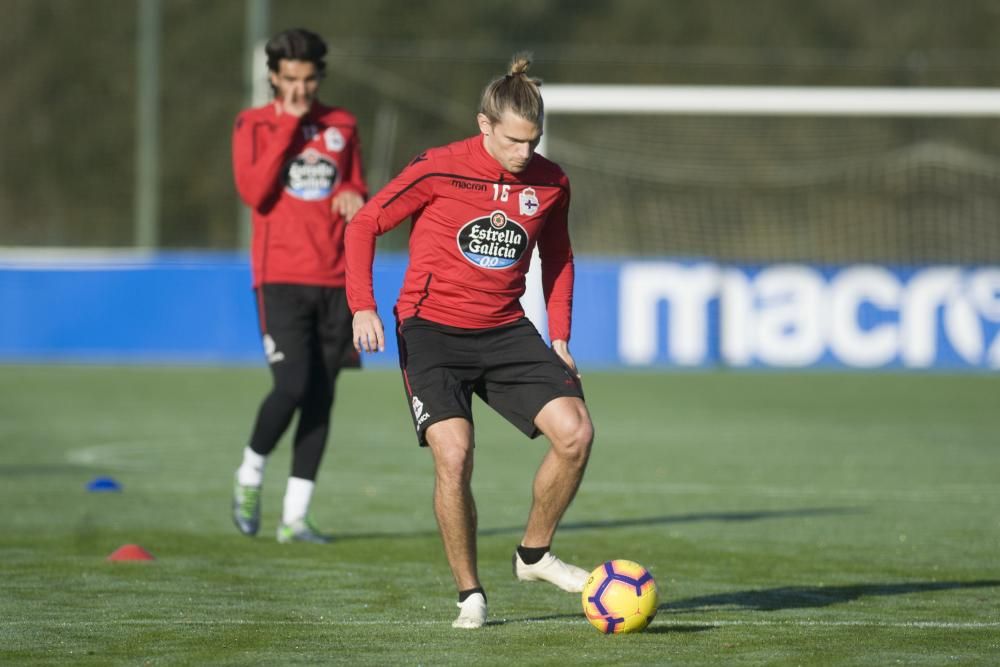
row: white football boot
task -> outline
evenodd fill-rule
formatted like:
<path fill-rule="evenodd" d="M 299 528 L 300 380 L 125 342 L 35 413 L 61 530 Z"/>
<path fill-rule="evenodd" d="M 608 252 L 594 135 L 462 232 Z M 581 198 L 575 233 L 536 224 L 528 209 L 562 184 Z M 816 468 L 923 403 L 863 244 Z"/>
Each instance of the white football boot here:
<path fill-rule="evenodd" d="M 524 563 L 521 559 L 519 554 L 516 550 L 513 557 L 513 567 L 516 578 L 522 581 L 546 581 L 565 591 L 576 593 L 582 592 L 586 582 L 589 577 L 589 573 L 581 568 L 566 563 L 554 556 L 551 552 L 547 552 L 537 563 L 529 565 Z"/>
<path fill-rule="evenodd" d="M 486 599 L 483 594 L 478 592 L 471 594 L 464 602 L 456 603 L 460 610 L 458 617 L 452 624 L 452 628 L 469 629 L 481 628 L 486 623 L 487 609 Z"/>

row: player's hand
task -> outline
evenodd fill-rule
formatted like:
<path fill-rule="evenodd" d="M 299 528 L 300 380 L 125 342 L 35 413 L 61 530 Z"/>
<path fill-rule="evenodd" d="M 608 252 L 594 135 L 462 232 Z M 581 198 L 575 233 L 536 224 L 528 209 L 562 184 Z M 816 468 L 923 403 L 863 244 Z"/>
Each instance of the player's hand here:
<path fill-rule="evenodd" d="M 305 94 L 304 91 L 300 90 L 295 86 L 289 86 L 284 92 L 281 102 L 281 108 L 282 112 L 287 113 L 298 118 L 302 117 L 310 110 L 312 102 Z"/>
<path fill-rule="evenodd" d="M 355 313 L 353 320 L 353 340 L 355 349 L 360 352 L 371 352 L 384 351 L 384 330 L 382 322 L 376 311 L 372 310 L 361 310 Z"/>
<path fill-rule="evenodd" d="M 364 204 L 364 200 L 361 195 L 353 191 L 345 190 L 336 195 L 331 202 L 331 207 L 333 211 L 343 217 L 345 221 L 349 223 L 354 216 Z"/>
<path fill-rule="evenodd" d="M 572 355 L 570 354 L 567 341 L 558 339 L 552 341 L 552 348 L 568 367 L 576 374 L 577 378 L 581 377 Z"/>

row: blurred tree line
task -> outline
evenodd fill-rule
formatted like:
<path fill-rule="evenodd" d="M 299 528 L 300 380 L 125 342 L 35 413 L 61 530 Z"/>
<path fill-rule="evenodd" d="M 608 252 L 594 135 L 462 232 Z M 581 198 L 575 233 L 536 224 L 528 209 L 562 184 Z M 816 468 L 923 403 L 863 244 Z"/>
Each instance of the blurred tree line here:
<path fill-rule="evenodd" d="M 326 102 L 346 106 L 359 117 L 370 183 L 376 189 L 420 150 L 475 133 L 474 116 L 482 85 L 503 71 L 514 50 L 534 52 L 533 73 L 552 83 L 612 83 L 919 86 L 995 86 L 1000 84 L 1000 1 L 983 0 L 536 0 L 520 3 L 438 0 L 369 0 L 365 1 L 272 0 L 271 32 L 300 25 L 321 33 L 330 44 L 329 75 L 320 95 Z M 136 2 L 125 0 L 0 0 L 0 53 L 3 96 L 0 105 L 0 246 L 128 246 L 132 243 L 135 152 Z M 238 246 L 238 207 L 229 165 L 232 119 L 243 105 L 244 0 L 162 0 L 161 67 L 160 242 L 165 248 L 232 248 Z"/>

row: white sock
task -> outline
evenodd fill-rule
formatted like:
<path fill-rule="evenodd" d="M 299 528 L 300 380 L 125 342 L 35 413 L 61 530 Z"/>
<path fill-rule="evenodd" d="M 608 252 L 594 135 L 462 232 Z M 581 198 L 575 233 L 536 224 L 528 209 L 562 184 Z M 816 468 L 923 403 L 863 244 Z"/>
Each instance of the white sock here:
<path fill-rule="evenodd" d="M 283 523 L 288 524 L 307 517 L 315 482 L 301 478 L 289 477 L 283 504 Z"/>
<path fill-rule="evenodd" d="M 256 453 L 248 445 L 243 452 L 243 460 L 237 471 L 237 483 L 243 486 L 261 486 L 263 481 L 263 474 L 267 458 Z"/>

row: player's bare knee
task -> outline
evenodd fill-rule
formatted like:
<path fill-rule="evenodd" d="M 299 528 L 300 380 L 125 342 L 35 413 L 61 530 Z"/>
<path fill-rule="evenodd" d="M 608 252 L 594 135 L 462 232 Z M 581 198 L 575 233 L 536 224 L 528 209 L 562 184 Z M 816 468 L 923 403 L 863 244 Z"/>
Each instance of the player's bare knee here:
<path fill-rule="evenodd" d="M 594 435 L 592 422 L 588 419 L 583 419 L 579 423 L 574 432 L 572 443 L 572 457 L 575 463 L 581 466 L 585 465 L 589 457 Z"/>
<path fill-rule="evenodd" d="M 438 438 L 431 442 L 434 459 L 436 476 L 441 483 L 448 484 L 465 484 L 471 478 L 472 464 L 472 447 L 470 443 L 450 438 Z"/>
<path fill-rule="evenodd" d="M 472 466 L 471 458 L 466 458 L 456 455 L 449 455 L 435 459 L 435 473 L 438 480 L 445 485 L 460 485 L 467 484 L 471 478 Z"/>
<path fill-rule="evenodd" d="M 553 446 L 559 456 L 576 465 L 583 466 L 588 459 L 594 434 L 591 420 L 584 415 L 570 414 L 564 419 L 560 421 L 552 437 Z"/>

